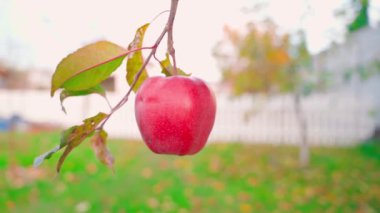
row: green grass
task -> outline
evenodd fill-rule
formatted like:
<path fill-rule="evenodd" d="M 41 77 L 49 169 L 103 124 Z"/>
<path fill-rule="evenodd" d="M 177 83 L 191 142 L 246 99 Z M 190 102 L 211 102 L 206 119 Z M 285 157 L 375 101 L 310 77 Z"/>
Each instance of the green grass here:
<path fill-rule="evenodd" d="M 142 142 L 115 140 L 109 141 L 110 149 L 116 159 L 114 173 L 98 162 L 88 143 L 83 144 L 70 155 L 65 163 L 59 176 L 53 172 L 60 153 L 42 164 L 38 178 L 28 180 L 22 172 L 18 175 L 11 175 L 17 170 L 13 168 L 29 168 L 34 157 L 51 148 L 59 142 L 59 135 L 54 133 L 43 134 L 19 134 L 13 136 L 11 148 L 9 142 L 9 135 L 0 133 L 0 212 L 173 212 L 380 212 L 380 143 L 373 142 L 350 148 L 313 148 L 310 166 L 304 170 L 298 167 L 297 148 L 284 146 L 247 145 L 234 143 L 226 144 L 211 143 L 201 152 L 194 156 L 181 157 L 157 155 L 150 152 Z"/>

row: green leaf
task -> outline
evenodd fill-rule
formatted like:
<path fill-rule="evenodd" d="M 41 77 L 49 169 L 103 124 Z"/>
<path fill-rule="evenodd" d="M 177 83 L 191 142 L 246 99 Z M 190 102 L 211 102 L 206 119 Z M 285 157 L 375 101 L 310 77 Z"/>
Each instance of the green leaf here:
<path fill-rule="evenodd" d="M 313 83 L 309 82 L 305 82 L 302 86 L 302 94 L 303 96 L 307 96 L 311 94 L 315 89 L 316 87 Z"/>
<path fill-rule="evenodd" d="M 130 86 L 133 84 L 135 76 L 141 68 L 144 62 L 142 51 L 140 51 L 142 50 L 131 53 L 128 57 L 127 64 L 127 69 L 126 67 L 127 73 L 126 78 L 128 83 Z M 136 32 L 134 39 L 130 44 L 128 48 L 128 50 L 136 49 L 142 47 L 145 33 L 149 25 L 149 23 L 140 27 Z M 136 92 L 142 83 L 148 78 L 148 74 L 146 69 L 144 69 L 137 82 L 133 88 L 133 91 Z"/>
<path fill-rule="evenodd" d="M 76 91 L 71 91 L 66 89 L 62 90 L 61 94 L 60 95 L 60 99 L 62 110 L 63 111 L 66 113 L 65 107 L 63 106 L 63 102 L 66 98 L 76 96 L 82 96 L 92 94 L 97 94 L 101 96 L 107 100 L 107 102 L 108 102 L 105 89 L 100 85 L 96 85 L 96 86 L 86 90 Z"/>
<path fill-rule="evenodd" d="M 48 159 L 55 153 L 61 149 L 60 145 L 57 145 L 57 146 L 50 150 L 37 157 L 34 159 L 33 166 L 36 167 L 40 166 L 42 164 L 43 160 Z"/>
<path fill-rule="evenodd" d="M 66 130 L 62 131 L 61 135 L 60 146 L 61 148 L 65 147 L 68 143 L 70 135 L 73 134 L 74 130 L 79 127 L 76 125 L 71 127 Z"/>
<path fill-rule="evenodd" d="M 353 74 L 352 70 L 349 70 L 343 73 L 343 79 L 345 82 L 345 83 L 349 82 L 352 78 Z"/>
<path fill-rule="evenodd" d="M 370 71 L 366 68 L 364 67 L 359 67 L 358 70 L 359 76 L 362 81 L 364 81 L 368 80 L 371 75 Z"/>
<path fill-rule="evenodd" d="M 66 130 L 61 133 L 61 143 L 52 149 L 37 157 L 34 160 L 33 166 L 36 167 L 40 166 L 45 159 L 50 159 L 51 156 L 67 145 L 68 138 L 71 133 L 72 133 L 74 129 L 78 127 L 79 126 L 73 126 Z"/>
<path fill-rule="evenodd" d="M 126 55 L 126 49 L 108 41 L 101 41 L 82 47 L 62 60 L 58 65 L 52 78 L 51 93 L 52 97 L 57 89 L 62 88 L 72 91 L 78 91 L 90 89 L 108 78 L 121 64 Z"/>
<path fill-rule="evenodd" d="M 165 74 L 165 76 L 173 76 L 174 70 L 174 68 L 169 58 L 169 54 L 166 54 L 166 58 L 164 60 L 160 61 L 160 64 L 162 69 L 161 73 Z M 188 74 L 186 73 L 182 70 L 178 68 L 177 69 L 177 75 L 188 76 L 192 75 L 190 74 L 192 73 Z"/>
<path fill-rule="evenodd" d="M 88 118 L 84 120 L 82 125 L 78 126 L 75 126 L 68 130 L 64 136 L 61 141 L 61 145 L 66 143 L 66 147 L 64 152 L 61 156 L 58 162 L 56 170 L 59 173 L 63 163 L 72 150 L 82 143 L 87 137 L 93 134 L 96 128 L 107 116 L 107 114 L 103 113 L 98 113 L 96 116 Z"/>
<path fill-rule="evenodd" d="M 104 164 L 110 168 L 113 169 L 114 159 L 110 152 L 109 151 L 106 146 L 106 142 L 107 138 L 108 137 L 107 132 L 102 129 L 98 131 L 97 131 L 91 140 L 93 149 L 98 159 Z"/>
<path fill-rule="evenodd" d="M 61 156 L 58 162 L 57 167 L 57 172 L 59 172 L 63 163 L 70 152 L 84 141 L 87 137 L 92 135 L 97 127 L 107 116 L 107 114 L 101 112 L 94 116 L 83 120 L 83 124 L 78 126 L 73 126 L 62 132 L 61 140 L 59 145 L 55 147 L 51 150 L 35 158 L 34 163 L 35 167 L 39 166 L 43 160 L 48 159 L 56 152 L 65 147 L 66 147 L 64 152 Z"/>

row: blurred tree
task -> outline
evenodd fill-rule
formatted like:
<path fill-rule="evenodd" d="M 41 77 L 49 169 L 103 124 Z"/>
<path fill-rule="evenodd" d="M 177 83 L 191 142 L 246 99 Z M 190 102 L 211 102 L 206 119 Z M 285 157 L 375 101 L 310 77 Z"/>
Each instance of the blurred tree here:
<path fill-rule="evenodd" d="M 251 24 L 247 25 L 247 32 L 242 34 L 227 27 L 225 28 L 226 40 L 219 42 L 215 48 L 214 55 L 217 59 L 221 68 L 223 83 L 229 85 L 234 95 L 239 96 L 245 94 L 264 94 L 268 95 L 289 93 L 293 94 L 295 111 L 300 130 L 300 162 L 301 166 L 306 166 L 309 161 L 309 150 L 307 140 L 307 122 L 302 109 L 301 96 L 309 94 L 316 89 L 318 84 L 312 83 L 309 79 L 309 70 L 311 59 L 310 55 L 306 47 L 304 36 L 301 32 L 296 35 L 298 45 L 290 43 L 290 36 L 286 34 L 281 35 L 277 33 L 275 25 L 269 21 L 265 21 L 262 26 Z"/>
<path fill-rule="evenodd" d="M 352 22 L 349 24 L 348 24 L 347 28 L 350 33 L 354 32 L 360 29 L 369 25 L 369 19 L 368 12 L 369 4 L 368 0 L 351 0 L 351 4 L 352 4 L 354 8 L 359 8 L 359 9 L 356 13 L 356 15 Z"/>
<path fill-rule="evenodd" d="M 288 53 L 289 47 L 289 37 L 285 35 L 281 37 L 276 35 L 274 25 L 271 23 L 266 26 L 265 32 L 260 32 L 256 26 L 252 24 L 248 25 L 248 31 L 246 35 L 242 35 L 226 26 L 225 32 L 230 43 L 233 47 L 234 57 L 228 55 L 224 55 L 217 49 L 215 54 L 221 63 L 223 77 L 223 81 L 230 84 L 234 94 L 238 96 L 247 93 L 263 92 L 267 93 L 271 93 L 290 90 L 293 85 L 286 76 L 290 64 L 292 59 Z"/>
<path fill-rule="evenodd" d="M 348 33 L 350 34 L 357 31 L 361 29 L 369 26 L 370 22 L 369 11 L 372 10 L 379 10 L 376 8 L 371 6 L 369 2 L 369 0 L 350 0 L 342 4 L 342 6 L 335 11 L 335 17 L 341 19 L 343 24 L 345 25 Z"/>

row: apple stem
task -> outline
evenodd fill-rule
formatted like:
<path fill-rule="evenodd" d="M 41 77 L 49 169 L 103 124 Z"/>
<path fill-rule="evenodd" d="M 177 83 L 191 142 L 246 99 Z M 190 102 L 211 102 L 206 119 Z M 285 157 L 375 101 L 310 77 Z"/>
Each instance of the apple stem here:
<path fill-rule="evenodd" d="M 167 28 L 168 37 L 167 38 L 167 46 L 169 55 L 172 57 L 173 63 L 173 75 L 177 75 L 178 74 L 177 69 L 176 62 L 174 45 L 173 36 L 173 29 L 174 21 L 176 13 L 179 0 L 172 0 L 171 3 L 171 7 L 170 11 L 171 11 L 166 28 Z"/>
<path fill-rule="evenodd" d="M 174 68 L 173 75 L 177 75 L 177 70 L 175 56 L 175 50 L 173 46 L 173 36 L 172 32 L 174 21 L 179 0 L 171 0 L 171 7 L 170 12 L 167 23 L 164 29 L 158 38 L 153 46 L 148 48 L 152 50 L 151 51 L 140 68 L 138 72 L 137 72 L 131 85 L 129 89 L 122 99 L 112 108 L 110 112 L 102 122 L 97 129 L 101 129 L 103 128 L 105 124 L 115 111 L 116 111 L 125 104 L 128 100 L 129 96 L 133 90 L 134 86 L 136 85 L 139 78 L 148 64 L 150 60 L 155 54 L 159 45 L 163 39 L 167 32 L 168 34 L 168 51 L 173 60 L 173 66 Z"/>

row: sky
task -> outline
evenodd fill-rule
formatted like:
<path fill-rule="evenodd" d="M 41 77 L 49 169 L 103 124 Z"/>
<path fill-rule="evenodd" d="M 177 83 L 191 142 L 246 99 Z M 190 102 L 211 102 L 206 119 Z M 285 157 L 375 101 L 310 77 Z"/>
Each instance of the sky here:
<path fill-rule="evenodd" d="M 111 0 L 107 1 L 95 0 L 67 0 L 63 1 L 41 0 L 28 1 L 20 0 L 0 0 L 0 59 L 4 59 L 21 69 L 44 69 L 53 72 L 56 66 L 62 58 L 84 45 L 99 40 L 108 40 L 123 46 L 127 46 L 134 36 L 135 30 L 140 26 L 153 20 L 156 15 L 170 8 L 170 0 Z M 246 12 L 257 1 L 251 0 L 180 0 L 174 27 L 174 43 L 176 51 L 177 64 L 185 71 L 210 82 L 217 82 L 220 78 L 220 73 L 216 61 L 212 55 L 212 50 L 218 41 L 223 40 L 223 27 L 227 25 L 241 31 L 248 22 L 260 19 L 263 16 L 255 12 Z M 334 11 L 348 0 L 308 0 L 307 5 L 305 0 L 271 0 L 266 4 L 265 13 L 285 32 L 292 32 L 302 28 L 306 34 L 307 44 L 311 52 L 315 54 L 327 48 L 332 40 L 343 41 L 345 28 L 341 21 L 334 16 Z M 164 26 L 169 13 L 164 13 L 153 22 L 147 32 L 145 42 L 147 46 L 152 45 Z M 371 4 L 375 9 L 369 11 L 373 26 L 380 20 L 380 0 L 371 0 Z M 163 42 L 159 57 L 164 57 L 165 42 Z"/>

